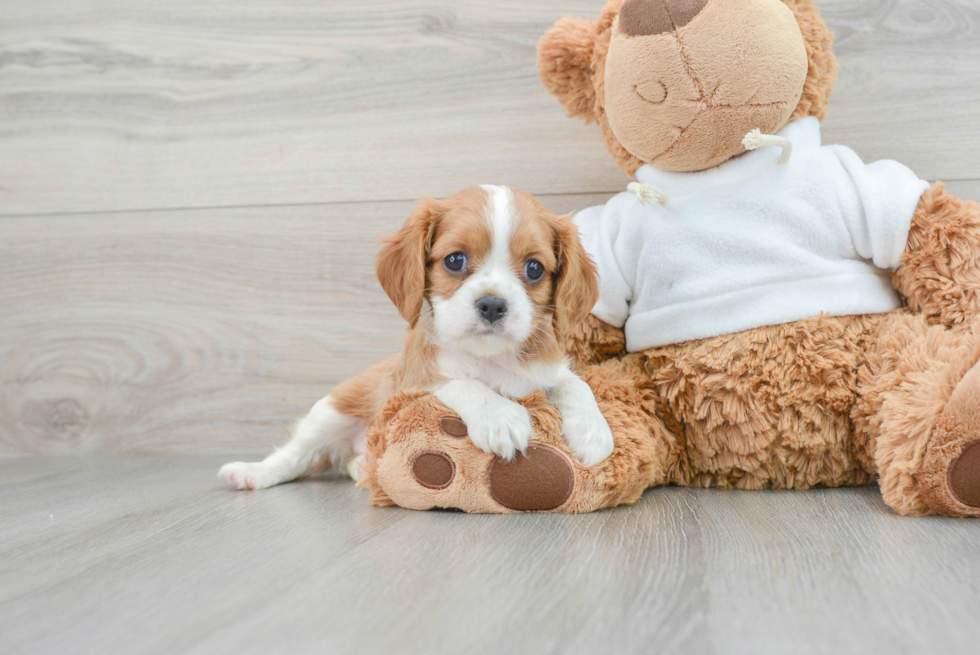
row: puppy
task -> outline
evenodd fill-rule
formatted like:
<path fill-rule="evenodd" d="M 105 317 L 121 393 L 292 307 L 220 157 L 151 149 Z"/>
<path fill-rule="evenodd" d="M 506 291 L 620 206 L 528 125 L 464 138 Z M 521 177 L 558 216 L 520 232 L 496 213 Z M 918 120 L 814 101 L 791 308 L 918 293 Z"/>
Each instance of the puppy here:
<path fill-rule="evenodd" d="M 474 445 L 508 460 L 526 449 L 533 430 L 527 409 L 512 400 L 542 389 L 563 417 L 563 434 L 571 449 L 585 465 L 594 465 L 611 455 L 614 439 L 588 385 L 572 372 L 560 346 L 560 336 L 586 317 L 599 297 L 596 269 L 578 240 L 577 229 L 569 219 L 551 214 L 529 194 L 500 185 L 466 188 L 443 202 L 425 199 L 378 255 L 377 274 L 382 286 L 410 326 L 403 352 L 340 385 L 316 404 L 298 424 L 290 442 L 259 463 L 227 463 L 218 474 L 231 487 L 257 490 L 297 478 L 325 460 L 359 478 L 357 458 L 365 449 L 365 432 L 388 398 L 398 391 L 430 391 L 464 421 Z"/>

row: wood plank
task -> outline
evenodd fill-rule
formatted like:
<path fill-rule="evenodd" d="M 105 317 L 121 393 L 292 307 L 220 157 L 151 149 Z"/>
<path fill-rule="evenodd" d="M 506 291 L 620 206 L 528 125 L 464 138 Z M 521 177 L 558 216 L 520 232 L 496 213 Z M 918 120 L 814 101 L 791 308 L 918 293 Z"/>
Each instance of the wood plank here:
<path fill-rule="evenodd" d="M 603 3 L 599 0 L 553 0 L 481 2 L 374 0 L 357 3 L 322 0 L 263 1 L 179 0 L 162 5 L 150 0 L 0 0 L 0 214 L 11 214 L 409 199 L 424 193 L 443 196 L 470 184 L 490 181 L 514 184 L 536 193 L 619 191 L 626 179 L 611 163 L 595 128 L 569 119 L 538 82 L 535 64 L 536 40 L 555 20 L 566 14 L 594 18 Z M 905 162 L 925 178 L 980 179 L 980 119 L 980 6 L 973 0 L 823 0 L 822 9 L 839 38 L 842 77 L 826 127 L 827 139 L 849 144 L 867 159 L 892 158 Z"/>
<path fill-rule="evenodd" d="M 330 388 L 399 349 L 405 325 L 375 280 L 374 259 L 380 236 L 397 230 L 414 203 L 388 203 L 5 218 L 0 224 L 0 452 L 217 452 L 268 448 L 282 441 L 289 425 Z M 572 196 L 544 199 L 554 210 L 563 212 L 604 201 L 607 196 Z"/>
<path fill-rule="evenodd" d="M 980 180 L 959 180 L 946 183 L 947 192 L 957 195 L 963 198 L 976 201 L 980 201 Z"/>
<path fill-rule="evenodd" d="M 964 180 L 980 178 L 980 160 L 970 152 L 980 145 L 980 118 L 976 109 L 980 104 L 980 4 L 972 0 L 877 0 L 858 2 L 851 0 L 818 0 L 818 5 L 834 33 L 841 71 L 825 126 L 825 142 L 843 143 L 855 149 L 864 160 L 895 159 L 911 167 L 924 179 Z"/>
<path fill-rule="evenodd" d="M 364 494 L 348 482 L 316 479 L 253 493 L 218 488 L 214 473 L 222 457 L 100 457 L 0 459 L 0 652 L 21 655 L 47 653 L 275 652 L 308 653 L 569 653 L 623 652 L 746 653 L 974 653 L 980 633 L 974 610 L 979 599 L 980 549 L 973 520 L 900 518 L 885 507 L 876 488 L 791 492 L 744 492 L 666 488 L 649 492 L 635 506 L 583 516 L 533 515 L 485 516 L 368 508 Z M 5 484 L 13 470 L 18 482 Z"/>

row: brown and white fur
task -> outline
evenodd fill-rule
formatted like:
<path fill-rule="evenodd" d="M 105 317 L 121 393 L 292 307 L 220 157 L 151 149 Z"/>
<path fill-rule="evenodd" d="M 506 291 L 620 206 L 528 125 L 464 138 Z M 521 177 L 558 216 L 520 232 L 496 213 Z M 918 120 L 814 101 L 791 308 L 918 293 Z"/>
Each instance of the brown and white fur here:
<path fill-rule="evenodd" d="M 554 216 L 529 194 L 503 186 L 468 187 L 442 202 L 426 199 L 378 255 L 377 272 L 381 285 L 410 325 L 404 351 L 342 384 L 318 402 L 298 424 L 291 440 L 260 463 L 227 463 L 219 475 L 232 488 L 260 489 L 295 479 L 324 458 L 357 477 L 356 457 L 363 452 L 365 431 L 390 396 L 399 391 L 429 391 L 461 417 L 475 446 L 508 460 L 526 449 L 533 430 L 527 409 L 512 400 L 542 389 L 562 415 L 564 439 L 584 464 L 594 465 L 611 455 L 614 439 L 588 385 L 572 372 L 560 346 L 560 335 L 588 315 L 598 297 L 597 271 L 579 241 L 577 229 L 568 217 Z M 467 264 L 453 272 L 450 261 L 458 265 L 460 252 Z"/>

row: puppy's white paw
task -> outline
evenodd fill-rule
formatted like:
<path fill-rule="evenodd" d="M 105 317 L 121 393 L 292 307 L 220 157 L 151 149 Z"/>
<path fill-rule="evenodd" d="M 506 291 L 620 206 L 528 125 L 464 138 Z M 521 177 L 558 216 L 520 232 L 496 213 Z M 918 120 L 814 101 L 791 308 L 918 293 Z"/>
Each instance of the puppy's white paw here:
<path fill-rule="evenodd" d="M 614 449 L 614 439 L 608 424 L 597 407 L 582 406 L 564 410 L 562 417 L 563 421 L 562 432 L 567 444 L 585 466 L 592 466 L 601 462 L 611 455 Z"/>
<path fill-rule="evenodd" d="M 364 477 L 365 469 L 365 455 L 358 455 L 347 462 L 345 468 L 350 478 L 355 482 L 359 482 Z"/>
<path fill-rule="evenodd" d="M 483 451 L 497 455 L 506 460 L 512 460 L 518 452 L 525 452 L 533 432 L 530 415 L 524 406 L 502 398 L 501 402 L 492 404 L 488 411 L 480 416 L 466 421 L 469 436 L 472 442 Z"/>
<path fill-rule="evenodd" d="M 229 486 L 236 489 L 258 490 L 273 486 L 283 481 L 277 473 L 261 462 L 254 463 L 234 462 L 222 466 L 219 472 L 220 479 Z"/>

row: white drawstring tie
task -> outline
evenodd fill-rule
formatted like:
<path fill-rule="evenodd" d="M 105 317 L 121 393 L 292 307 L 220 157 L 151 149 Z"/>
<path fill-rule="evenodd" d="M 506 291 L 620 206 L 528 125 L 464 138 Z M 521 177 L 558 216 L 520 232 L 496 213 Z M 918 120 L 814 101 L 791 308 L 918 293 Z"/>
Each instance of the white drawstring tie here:
<path fill-rule="evenodd" d="M 792 142 L 787 138 L 774 135 L 762 134 L 761 129 L 755 129 L 746 135 L 742 143 L 745 148 L 750 151 L 765 147 L 780 147 L 782 150 L 782 154 L 778 162 L 781 166 L 788 163 L 791 157 L 793 149 Z"/>
<path fill-rule="evenodd" d="M 645 206 L 655 202 L 662 205 L 667 202 L 667 196 L 651 185 L 635 182 L 628 184 L 627 190 L 636 195 L 641 204 Z"/>
<path fill-rule="evenodd" d="M 763 134 L 759 128 L 748 133 L 742 141 L 743 145 L 749 152 L 764 147 L 778 147 L 782 149 L 782 153 L 778 163 L 783 166 L 788 163 L 792 155 L 793 149 L 792 141 L 788 138 L 774 135 Z M 666 195 L 652 185 L 638 182 L 633 182 L 628 185 L 627 190 L 636 195 L 640 203 L 645 206 L 655 203 L 663 205 L 669 200 Z"/>

